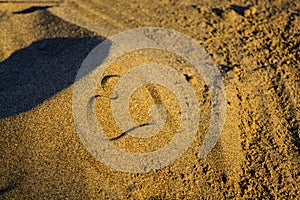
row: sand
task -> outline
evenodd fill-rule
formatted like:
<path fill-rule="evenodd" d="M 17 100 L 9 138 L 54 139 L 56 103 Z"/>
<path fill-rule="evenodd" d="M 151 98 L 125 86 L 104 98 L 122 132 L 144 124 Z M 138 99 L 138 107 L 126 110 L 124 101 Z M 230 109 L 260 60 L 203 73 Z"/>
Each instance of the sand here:
<path fill-rule="evenodd" d="M 0 4 L 0 72 L 1 76 L 0 93 L 0 149 L 0 194 L 3 199 L 194 199 L 297 199 L 300 195 L 300 152 L 299 103 L 300 93 L 299 46 L 300 2 L 275 0 L 271 2 L 206 0 L 199 2 L 190 0 L 178 1 L 141 2 L 137 1 L 90 1 L 76 0 L 57 3 L 29 4 Z M 172 29 L 185 34 L 197 40 L 211 56 L 221 72 L 226 91 L 227 107 L 225 124 L 219 141 L 213 150 L 204 158 L 199 158 L 198 153 L 210 119 L 210 94 L 206 91 L 204 81 L 196 74 L 191 65 L 178 56 L 154 50 L 132 52 L 114 61 L 108 69 L 107 74 L 122 75 L 133 67 L 150 61 L 171 66 L 191 78 L 189 82 L 194 89 L 200 103 L 201 120 L 196 137 L 185 153 L 170 166 L 148 173 L 126 173 L 110 168 L 93 157 L 85 147 L 75 128 L 72 107 L 72 97 L 76 75 L 81 63 L 91 50 L 107 37 L 125 30 L 141 27 L 153 27 L 156 26 Z M 169 111 L 170 118 L 160 135 L 149 140 L 139 140 L 127 136 L 115 142 L 118 147 L 134 152 L 153 151 L 167 144 L 178 124 L 178 106 L 171 92 L 158 86 L 141 88 L 133 97 L 130 104 L 133 118 L 137 124 L 150 122 L 146 112 L 159 98 Z M 110 112 L 109 98 L 96 98 L 95 103 L 99 121 L 107 133 L 107 137 L 114 137 L 122 132 L 116 125 Z M 113 77 L 107 81 L 105 91 L 99 86 L 98 93 L 110 95 L 118 79 Z M 150 94 L 155 89 L 156 95 Z M 27 10 L 33 6 L 40 7 Z"/>

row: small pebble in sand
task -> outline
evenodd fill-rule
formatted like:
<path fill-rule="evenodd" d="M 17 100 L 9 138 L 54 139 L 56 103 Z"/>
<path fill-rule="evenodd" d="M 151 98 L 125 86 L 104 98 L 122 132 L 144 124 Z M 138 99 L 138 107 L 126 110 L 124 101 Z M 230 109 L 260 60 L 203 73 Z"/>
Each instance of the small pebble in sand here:
<path fill-rule="evenodd" d="M 251 17 L 255 15 L 257 11 L 256 7 L 252 7 L 248 9 L 244 12 L 244 17 Z"/>
<path fill-rule="evenodd" d="M 222 13 L 222 18 L 227 21 L 229 22 L 233 22 L 238 21 L 241 17 L 238 13 L 231 9 L 229 10 L 228 10 Z"/>

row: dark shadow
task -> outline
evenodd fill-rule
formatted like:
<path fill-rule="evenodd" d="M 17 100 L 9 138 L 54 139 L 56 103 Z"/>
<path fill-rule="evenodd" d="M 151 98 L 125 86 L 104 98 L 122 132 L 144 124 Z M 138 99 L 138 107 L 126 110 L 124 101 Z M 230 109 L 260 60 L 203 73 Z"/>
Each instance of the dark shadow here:
<path fill-rule="evenodd" d="M 0 118 L 3 118 L 18 114 L 33 108 L 62 90 L 74 83 L 77 72 L 85 58 L 94 47 L 105 39 L 98 37 L 85 37 L 83 38 L 58 38 L 44 39 L 33 43 L 29 46 L 13 53 L 9 58 L 2 62 L 0 62 L 0 73 L 1 77 L 0 88 Z M 105 52 L 106 55 L 101 55 L 102 62 L 106 57 L 109 52 Z"/>
<path fill-rule="evenodd" d="M 35 6 L 19 11 L 13 12 L 13 14 L 25 14 L 34 12 L 38 10 L 44 10 L 52 7 L 54 6 Z"/>
<path fill-rule="evenodd" d="M 0 192 L 0 196 L 1 196 L 13 190 L 14 190 L 18 187 L 19 187 L 20 184 L 22 184 L 24 177 L 23 177 L 19 175 L 19 176 L 15 178 L 15 177 L 12 178 L 6 187 L 2 189 L 1 187 Z M 16 179 L 13 179 L 14 178 Z"/>
<path fill-rule="evenodd" d="M 226 73 L 234 69 L 234 67 L 225 65 L 220 65 L 219 69 L 221 72 L 222 73 Z"/>
<path fill-rule="evenodd" d="M 220 9 L 216 8 L 214 8 L 213 7 L 212 12 L 214 12 L 216 15 L 221 16 L 224 11 Z"/>
<path fill-rule="evenodd" d="M 31 4 L 58 4 L 63 2 L 63 0 L 41 0 L 43 1 L 35 0 L 25 0 L 27 1 L 21 0 L 0 0 L 0 3 L 4 3 L 17 4 L 26 4 L 24 3 Z"/>
<path fill-rule="evenodd" d="M 250 8 L 250 6 L 239 6 L 234 4 L 229 7 L 237 13 L 241 15 L 244 15 L 244 12 Z"/>

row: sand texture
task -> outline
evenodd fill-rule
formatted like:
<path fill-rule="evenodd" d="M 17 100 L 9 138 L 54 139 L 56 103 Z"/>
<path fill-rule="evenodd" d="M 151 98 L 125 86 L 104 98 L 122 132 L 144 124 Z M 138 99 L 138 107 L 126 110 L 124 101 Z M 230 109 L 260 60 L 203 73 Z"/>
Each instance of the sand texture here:
<path fill-rule="evenodd" d="M 188 0 L 137 1 L 105 0 L 65 0 L 65 1 L 34 3 L 0 3 L 0 195 L 0 199 L 300 199 L 300 61 L 299 57 L 300 29 L 300 2 L 293 0 L 256 1 Z M 118 78 L 136 66 L 151 62 L 171 66 L 184 76 L 194 90 L 199 102 L 200 121 L 197 135 L 185 153 L 170 166 L 148 173 L 128 173 L 115 170 L 100 162 L 89 153 L 76 131 L 72 106 L 72 98 L 76 74 L 82 63 L 91 50 L 108 37 L 123 31 L 143 27 L 162 27 L 178 31 L 191 37 L 199 42 L 210 55 L 221 73 L 226 91 L 227 110 L 225 124 L 217 144 L 205 158 L 199 158 L 198 153 L 210 120 L 210 96 L 204 81 L 195 71 L 192 65 L 177 55 L 159 50 L 133 51 L 115 60 L 107 69 L 104 75 L 116 75 L 106 81 L 104 89 L 101 85 L 97 88 L 97 93 L 106 96 L 112 95 Z M 140 88 L 133 94 L 129 105 L 133 120 L 137 124 L 149 123 L 148 111 L 153 104 L 160 102 L 168 111 L 168 118 L 164 127 L 158 135 L 149 139 L 136 139 L 128 135 L 113 142 L 117 147 L 133 152 L 144 152 L 153 151 L 166 145 L 179 126 L 180 112 L 179 105 L 171 91 L 158 85 L 147 85 Z M 123 133 L 112 118 L 110 98 L 96 98 L 94 102 L 97 118 L 110 139 Z"/>

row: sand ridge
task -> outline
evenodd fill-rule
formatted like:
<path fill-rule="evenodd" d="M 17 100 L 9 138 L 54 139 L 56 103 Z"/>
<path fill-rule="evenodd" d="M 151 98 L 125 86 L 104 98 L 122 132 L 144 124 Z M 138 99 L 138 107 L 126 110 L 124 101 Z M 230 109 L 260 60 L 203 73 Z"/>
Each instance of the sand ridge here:
<path fill-rule="evenodd" d="M 0 21 L 1 33 L 0 46 L 1 64 L 1 78 L 9 84 L 1 83 L 1 153 L 1 183 L 0 188 L 3 198 L 16 198 L 127 199 L 218 199 L 239 198 L 296 199 L 300 194 L 299 141 L 299 82 L 300 78 L 299 65 L 299 2 L 289 1 L 259 2 L 195 1 L 165 1 L 147 3 L 132 1 L 65 1 L 57 6 L 24 14 L 11 14 L 32 6 L 28 4 L 24 7 L 9 5 L 0 8 L 2 12 Z M 198 137 L 183 156 L 170 166 L 149 174 L 133 174 L 116 171 L 104 165 L 91 156 L 80 140 L 74 128 L 72 108 L 72 91 L 76 73 L 82 61 L 89 51 L 105 38 L 121 31 L 144 26 L 158 26 L 176 30 L 195 38 L 212 57 L 222 74 L 226 88 L 227 104 L 227 116 L 225 126 L 218 144 L 205 159 L 199 159 L 197 153 L 208 123 L 209 97 L 205 91 L 203 80 L 190 71 L 189 65 L 175 56 L 153 51 L 134 52 L 115 62 L 107 73 L 122 74 L 132 66 L 151 61 L 172 65 L 179 70 L 182 75 L 187 74 L 193 78 L 189 82 L 195 88 L 200 102 L 204 102 L 199 109 L 203 112 L 203 124 L 199 125 Z M 153 103 L 147 90 L 141 90 L 139 94 L 133 98 L 132 108 L 143 116 L 148 107 Z M 100 112 L 105 112 L 99 118 L 107 129 L 113 134 L 117 129 L 106 109 L 110 108 L 99 99 Z M 123 140 L 116 144 L 124 148 L 128 145 L 135 151 L 136 142 Z M 118 79 L 111 79 L 106 83 L 111 90 Z M 167 91 L 158 89 L 160 95 L 168 96 Z M 147 105 L 143 108 L 144 99 L 150 99 Z M 146 120 L 136 115 L 134 120 Z M 176 126 L 176 119 L 170 125 Z M 21 77 L 25 73 L 28 79 Z M 35 71 L 35 76 L 28 75 Z M 42 62 L 36 62 L 39 57 Z M 37 86 L 44 83 L 44 87 Z M 153 141 L 149 147 L 153 148 Z"/>

